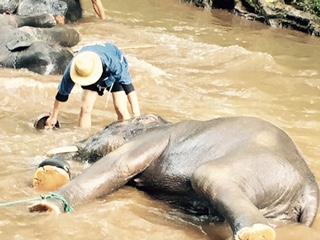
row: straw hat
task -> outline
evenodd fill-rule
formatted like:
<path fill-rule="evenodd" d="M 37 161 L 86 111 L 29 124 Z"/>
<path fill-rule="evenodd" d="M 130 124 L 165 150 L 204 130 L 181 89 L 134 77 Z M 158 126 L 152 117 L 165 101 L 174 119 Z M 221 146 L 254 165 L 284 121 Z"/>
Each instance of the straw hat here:
<path fill-rule="evenodd" d="M 102 62 L 100 58 L 96 53 L 89 51 L 85 51 L 77 54 L 73 59 L 71 63 L 70 74 L 72 81 L 82 86 L 87 86 L 92 84 L 98 81 L 101 76 L 103 71 Z"/>

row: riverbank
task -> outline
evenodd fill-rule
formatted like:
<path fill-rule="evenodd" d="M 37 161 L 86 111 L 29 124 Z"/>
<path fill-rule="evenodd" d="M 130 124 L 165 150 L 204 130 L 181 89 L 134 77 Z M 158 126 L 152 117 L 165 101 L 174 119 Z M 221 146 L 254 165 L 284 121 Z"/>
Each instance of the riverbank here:
<path fill-rule="evenodd" d="M 183 0 L 193 4 L 198 7 L 213 9 L 218 8 L 227 10 L 235 14 L 243 17 L 249 20 L 260 21 L 274 28 L 287 28 L 297 30 L 312 35 L 320 37 L 320 0 Z"/>

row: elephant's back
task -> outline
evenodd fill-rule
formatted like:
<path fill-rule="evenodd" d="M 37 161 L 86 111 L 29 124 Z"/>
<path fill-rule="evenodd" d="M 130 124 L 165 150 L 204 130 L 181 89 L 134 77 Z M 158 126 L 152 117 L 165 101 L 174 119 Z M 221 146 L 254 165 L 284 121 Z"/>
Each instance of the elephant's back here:
<path fill-rule="evenodd" d="M 252 117 L 229 117 L 225 118 L 219 118 L 207 121 L 188 121 L 170 126 L 170 140 L 168 146 L 159 159 L 153 162 L 139 177 L 138 183 L 143 186 L 158 187 L 178 192 L 181 191 L 191 190 L 191 179 L 193 174 L 196 169 L 203 165 L 215 165 L 219 164 L 219 168 L 223 167 L 232 169 L 232 173 L 242 178 L 241 172 L 243 168 L 248 168 L 263 179 L 267 169 L 276 172 L 282 176 L 288 175 L 293 179 L 306 179 L 313 176 L 296 146 L 291 139 L 284 131 L 270 123 L 261 119 Z M 264 179 L 267 181 L 269 175 Z M 287 170 L 288 174 L 284 174 Z"/>

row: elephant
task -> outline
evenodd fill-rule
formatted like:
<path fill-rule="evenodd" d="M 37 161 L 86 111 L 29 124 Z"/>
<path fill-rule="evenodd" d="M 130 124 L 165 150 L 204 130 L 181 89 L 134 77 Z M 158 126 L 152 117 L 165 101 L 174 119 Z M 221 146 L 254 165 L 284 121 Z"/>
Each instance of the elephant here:
<path fill-rule="evenodd" d="M 56 162 L 53 168 L 60 168 L 59 164 L 72 159 L 91 163 L 91 165 L 69 182 L 54 192 L 60 198 L 50 198 L 40 201 L 29 207 L 29 212 L 65 212 L 67 203 L 75 206 L 96 198 L 107 195 L 128 184 L 164 200 L 174 199 L 183 206 L 202 206 L 216 221 L 228 223 L 236 240 L 275 240 L 274 228 L 282 224 L 297 223 L 311 226 L 317 213 L 319 198 L 319 189 L 317 183 L 302 154 L 288 134 L 270 122 L 254 117 L 222 117 L 204 121 L 191 120 L 171 123 L 157 116 L 151 114 L 121 122 L 115 122 L 91 137 L 78 143 L 65 152 L 61 149 L 51 151 L 52 156 L 43 162 L 38 170 L 51 162 Z M 41 182 L 47 176 L 42 173 L 42 179 L 35 179 Z"/>
<path fill-rule="evenodd" d="M 0 18 L 0 31 L 7 34 L 0 34 L 0 66 L 10 68 L 15 68 L 17 69 L 24 68 L 37 73 L 46 75 L 51 74 L 62 74 L 74 55 L 68 48 L 77 44 L 80 38 L 78 32 L 74 29 L 63 26 L 55 26 L 56 24 L 53 15 L 43 14 L 41 15 L 33 16 L 1 15 Z"/>

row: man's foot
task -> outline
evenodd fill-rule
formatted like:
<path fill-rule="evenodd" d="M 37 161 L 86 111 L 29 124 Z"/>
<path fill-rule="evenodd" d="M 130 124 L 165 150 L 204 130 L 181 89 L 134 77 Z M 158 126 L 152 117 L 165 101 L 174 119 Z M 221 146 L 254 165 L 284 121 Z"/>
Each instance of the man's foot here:
<path fill-rule="evenodd" d="M 255 224 L 249 227 L 245 227 L 241 229 L 237 232 L 235 236 L 235 240 L 274 240 L 276 239 L 276 235 L 274 229 L 271 227 L 267 225 L 263 224 Z"/>
<path fill-rule="evenodd" d="M 34 175 L 33 180 L 33 187 L 38 191 L 42 192 L 55 191 L 57 190 L 66 184 L 70 181 L 70 177 L 68 169 L 68 168 L 63 165 L 67 163 L 61 162 L 61 166 L 57 166 L 57 164 L 49 161 L 44 161 L 44 162 L 40 164 Z"/>

